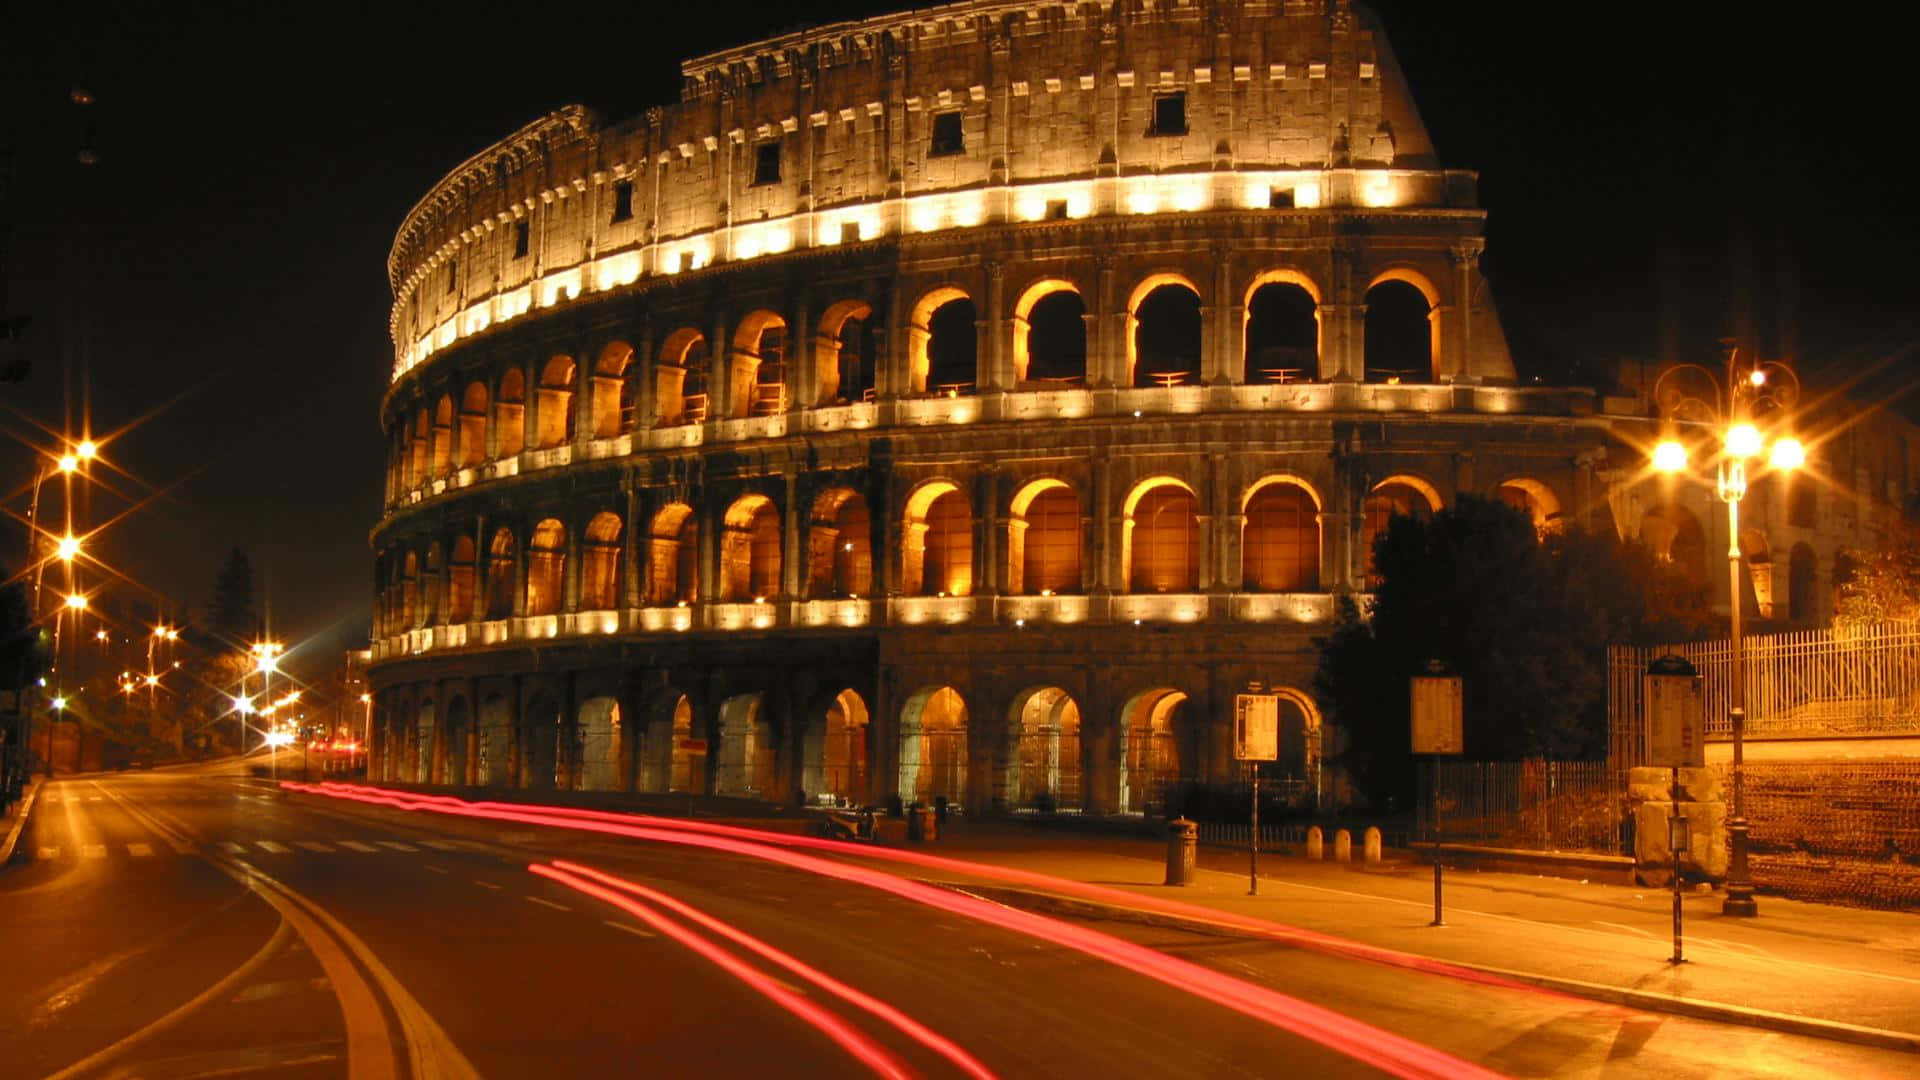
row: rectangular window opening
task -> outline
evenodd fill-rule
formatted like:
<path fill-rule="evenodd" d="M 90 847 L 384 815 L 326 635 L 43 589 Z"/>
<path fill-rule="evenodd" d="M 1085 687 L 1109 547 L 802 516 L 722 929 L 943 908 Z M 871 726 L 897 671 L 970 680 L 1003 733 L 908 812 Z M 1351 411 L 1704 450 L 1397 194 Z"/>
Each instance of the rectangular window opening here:
<path fill-rule="evenodd" d="M 528 256 L 530 243 L 530 222 L 523 220 L 515 223 L 514 228 L 514 258 L 522 258 Z"/>
<path fill-rule="evenodd" d="M 755 168 L 752 184 L 756 186 L 779 183 L 781 179 L 781 145 L 778 140 L 756 144 Z"/>
<path fill-rule="evenodd" d="M 632 202 L 633 190 L 633 184 L 629 181 L 621 181 L 614 184 L 614 207 L 611 221 L 620 222 L 630 220 L 633 216 Z"/>
<path fill-rule="evenodd" d="M 1069 218 L 1069 203 L 1066 199 L 1048 200 L 1046 207 L 1045 220 L 1065 220 Z"/>
<path fill-rule="evenodd" d="M 1188 134 L 1186 112 L 1186 93 L 1181 91 L 1154 94 L 1152 124 L 1148 132 L 1149 136 L 1179 136 Z"/>
<path fill-rule="evenodd" d="M 930 155 L 935 157 L 959 154 L 964 151 L 964 135 L 961 111 L 957 110 L 936 114 L 933 119 L 932 141 Z"/>
<path fill-rule="evenodd" d="M 457 260 L 449 260 L 448 267 L 445 290 L 447 294 L 454 294 L 457 288 Z"/>
<path fill-rule="evenodd" d="M 1291 209 L 1295 207 L 1294 193 L 1291 188 L 1273 187 L 1270 191 L 1269 209 Z"/>
<path fill-rule="evenodd" d="M 839 241 L 842 245 L 860 242 L 860 227 L 858 222 L 846 221 L 839 224 Z"/>

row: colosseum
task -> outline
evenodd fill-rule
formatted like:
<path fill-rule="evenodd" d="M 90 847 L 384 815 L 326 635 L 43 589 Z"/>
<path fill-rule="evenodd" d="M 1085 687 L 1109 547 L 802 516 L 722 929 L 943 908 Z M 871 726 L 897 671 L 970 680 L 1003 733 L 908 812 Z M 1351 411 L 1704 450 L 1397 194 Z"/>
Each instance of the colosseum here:
<path fill-rule="evenodd" d="M 1587 389 L 1520 385 L 1480 263 L 1485 220 L 1473 172 L 1443 168 L 1378 21 L 1348 0 L 1135 0 L 1063 4 L 971 0 L 920 11 L 818 27 L 683 62 L 681 101 L 613 122 L 571 106 L 529 124 L 455 168 L 408 213 L 391 251 L 393 374 L 381 411 L 391 462 L 377 528 L 372 722 L 377 776 L 430 783 L 733 794 L 784 802 L 944 800 L 972 811 L 1050 808 L 1105 814 L 1153 813 L 1169 782 L 1232 778 L 1232 696 L 1258 681 L 1283 700 L 1283 773 L 1302 800 L 1336 797 L 1323 757 L 1335 744 L 1308 692 L 1315 646 L 1342 598 L 1365 593 L 1372 536 L 1391 514 L 1441 507 L 1463 492 L 1508 499 L 1546 528 L 1561 519 L 1643 533 L 1711 579 L 1712 494 L 1659 501 L 1620 431 L 1647 411 Z"/>

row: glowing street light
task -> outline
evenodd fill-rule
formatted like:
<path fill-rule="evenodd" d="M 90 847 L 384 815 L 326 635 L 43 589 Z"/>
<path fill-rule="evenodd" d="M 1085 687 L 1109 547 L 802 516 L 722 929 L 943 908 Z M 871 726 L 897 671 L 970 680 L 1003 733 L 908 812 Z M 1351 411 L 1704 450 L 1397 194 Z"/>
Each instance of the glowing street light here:
<path fill-rule="evenodd" d="M 59 539 L 56 545 L 56 556 L 63 562 L 70 563 L 81 554 L 81 540 L 69 534 Z"/>
<path fill-rule="evenodd" d="M 251 714 L 253 709 L 251 700 L 242 694 L 241 696 L 236 696 L 232 699 L 234 711 L 243 717 Z"/>
<path fill-rule="evenodd" d="M 62 711 L 67 707 L 67 699 L 63 696 L 55 696 L 50 703 L 53 710 L 57 712 Z"/>
<path fill-rule="evenodd" d="M 88 601 L 85 595 L 78 593 L 71 593 L 66 597 L 65 605 L 68 609 L 76 611 L 85 611 L 88 606 Z"/>

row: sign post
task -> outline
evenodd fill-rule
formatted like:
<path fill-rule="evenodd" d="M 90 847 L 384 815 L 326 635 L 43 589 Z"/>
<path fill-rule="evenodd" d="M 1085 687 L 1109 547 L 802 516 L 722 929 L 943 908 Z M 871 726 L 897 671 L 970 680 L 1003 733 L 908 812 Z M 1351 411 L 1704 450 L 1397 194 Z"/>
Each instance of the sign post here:
<path fill-rule="evenodd" d="M 1264 683 L 1251 682 L 1247 692 L 1235 696 L 1235 753 L 1238 760 L 1252 763 L 1252 792 L 1250 882 L 1249 895 L 1258 895 L 1257 867 L 1260 836 L 1259 762 L 1276 760 L 1278 751 L 1278 695 L 1264 693 Z"/>
<path fill-rule="evenodd" d="M 1410 679 L 1412 752 L 1429 758 L 1429 782 L 1433 837 L 1433 927 L 1443 926 L 1440 800 L 1438 790 L 1438 765 L 1440 756 L 1460 756 L 1464 751 L 1462 682 L 1441 661 L 1428 661 L 1425 674 L 1415 676 Z"/>
<path fill-rule="evenodd" d="M 1679 771 L 1682 767 L 1697 768 L 1704 765 L 1704 705 L 1702 681 L 1693 665 L 1683 658 L 1669 654 L 1652 661 L 1642 679 L 1648 738 L 1647 762 L 1653 766 L 1666 765 L 1670 770 L 1670 809 L 1668 835 L 1672 864 L 1672 901 L 1673 947 L 1670 964 L 1684 964 L 1682 910 L 1681 853 L 1688 848 L 1688 822 L 1679 812 Z"/>

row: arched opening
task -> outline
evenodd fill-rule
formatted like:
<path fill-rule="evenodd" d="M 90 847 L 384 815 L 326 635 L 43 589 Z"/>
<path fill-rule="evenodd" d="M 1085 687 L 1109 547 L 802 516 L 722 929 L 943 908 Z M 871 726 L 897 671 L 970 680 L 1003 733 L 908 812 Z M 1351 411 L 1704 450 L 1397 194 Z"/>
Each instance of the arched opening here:
<path fill-rule="evenodd" d="M 802 747 L 802 790 L 811 802 L 824 795 L 838 805 L 850 805 L 862 799 L 866 791 L 868 710 L 862 697 L 850 688 L 842 691 L 809 719 Z"/>
<path fill-rule="evenodd" d="M 444 612 L 442 591 L 445 578 L 443 548 L 439 541 L 434 541 L 429 547 L 425 558 L 420 586 L 421 614 L 421 625 L 427 627 L 440 625 Z"/>
<path fill-rule="evenodd" d="M 736 417 L 778 415 L 786 408 L 786 382 L 787 322 L 773 311 L 759 310 L 748 314 L 736 327 L 730 365 L 731 412 Z"/>
<path fill-rule="evenodd" d="M 577 766 L 569 772 L 575 779 L 575 790 L 600 791 L 618 790 L 620 786 L 621 711 L 617 702 L 613 697 L 598 696 L 587 699 L 579 707 L 575 726 L 578 742 Z"/>
<path fill-rule="evenodd" d="M 1003 752 L 999 794 L 1002 805 L 1012 809 L 1050 812 L 1079 810 L 1082 806 L 1081 716 L 1077 704 L 1065 690 L 1055 686 L 1030 689 L 1016 698 L 1009 711 L 1007 744 Z"/>
<path fill-rule="evenodd" d="M 871 518 L 865 499 L 850 488 L 841 487 L 824 492 L 815 502 L 808 538 L 808 596 L 814 598 L 839 598 L 867 596 L 872 590 Z"/>
<path fill-rule="evenodd" d="M 1144 293 L 1136 288 L 1135 301 L 1129 308 L 1128 329 L 1130 385 L 1137 387 L 1192 385 L 1202 381 L 1202 318 L 1200 293 L 1191 283 L 1175 275 L 1162 275 L 1143 283 Z"/>
<path fill-rule="evenodd" d="M 861 300 L 843 300 L 831 305 L 821 316 L 814 343 L 814 366 L 818 405 L 870 401 L 874 388 L 874 363 L 877 353 L 872 306 Z"/>
<path fill-rule="evenodd" d="M 561 716 L 558 705 L 544 694 L 533 699 L 528 705 L 522 724 L 521 786 L 528 789 L 551 790 L 564 787 L 562 771 Z"/>
<path fill-rule="evenodd" d="M 766 495 L 751 494 L 742 497 L 729 508 L 724 518 L 720 554 L 720 601 L 725 602 L 762 602 L 781 593 L 781 527 L 779 511 Z"/>
<path fill-rule="evenodd" d="M 486 387 L 482 382 L 474 381 L 468 385 L 463 393 L 458 425 L 456 460 L 459 468 L 477 467 L 486 460 L 486 435 L 488 396 Z"/>
<path fill-rule="evenodd" d="M 1789 569 L 1789 617 L 1796 622 L 1809 623 L 1817 618 L 1815 591 L 1816 573 L 1816 555 L 1809 544 L 1802 542 L 1794 545 L 1790 552 Z"/>
<path fill-rule="evenodd" d="M 1409 277 L 1384 277 L 1371 286 L 1365 296 L 1364 351 L 1365 381 L 1391 383 L 1414 383 L 1437 381 L 1438 335 L 1437 311 L 1429 293 Z"/>
<path fill-rule="evenodd" d="M 431 439 L 431 476 L 436 478 L 445 477 L 450 471 L 453 458 L 454 408 L 451 396 L 443 394 L 436 403 L 434 411 L 434 420 Z"/>
<path fill-rule="evenodd" d="M 1648 510 L 1641 522 L 1641 540 L 1657 558 L 1672 564 L 1687 582 L 1695 588 L 1704 588 L 1709 580 L 1705 534 L 1697 518 L 1689 511 L 1675 504 L 1668 504 Z"/>
<path fill-rule="evenodd" d="M 463 624 L 473 620 L 476 582 L 475 545 L 471 537 L 463 535 L 457 539 L 453 547 L 449 571 L 448 621 L 453 624 Z"/>
<path fill-rule="evenodd" d="M 509 528 L 503 527 L 495 532 L 490 545 L 487 573 L 488 592 L 487 605 L 487 619 L 492 620 L 506 619 L 514 614 L 516 543 L 514 535 Z"/>
<path fill-rule="evenodd" d="M 655 392 L 656 426 L 667 427 L 705 422 L 708 410 L 708 385 L 710 354 L 706 338 L 696 330 L 683 328 L 669 335 L 661 349 L 660 360 L 655 369 Z"/>
<path fill-rule="evenodd" d="M 410 551 L 405 556 L 401 578 L 400 630 L 407 631 L 417 628 L 416 617 L 419 609 L 418 598 L 418 558 L 416 553 Z"/>
<path fill-rule="evenodd" d="M 1747 571 L 1742 576 L 1742 594 L 1743 612 L 1770 620 L 1774 615 L 1773 570 L 1771 543 L 1764 530 L 1749 527 L 1741 530 L 1739 541 L 1743 567 Z"/>
<path fill-rule="evenodd" d="M 534 529 L 528 549 L 527 570 L 526 615 L 531 616 L 555 615 L 562 609 L 566 552 L 566 529 L 560 521 L 549 518 L 541 521 Z"/>
<path fill-rule="evenodd" d="M 1375 565 L 1374 552 L 1378 539 L 1386 533 L 1393 516 L 1427 519 L 1438 506 L 1437 493 L 1426 482 L 1410 477 L 1393 477 L 1376 485 L 1363 502 L 1363 525 L 1362 542 L 1370 587 L 1377 587 L 1380 581 Z"/>
<path fill-rule="evenodd" d="M 1155 689 L 1136 695 L 1123 706 L 1121 728 L 1123 735 L 1120 813 L 1162 814 L 1168 789 L 1193 770 L 1187 763 L 1197 757 L 1197 748 L 1187 749 L 1180 744 L 1187 730 L 1184 716 L 1189 695 L 1175 689 Z"/>
<path fill-rule="evenodd" d="M 604 347 L 595 363 L 591 386 L 592 435 L 596 438 L 610 438 L 632 428 L 632 416 L 624 409 L 628 369 L 633 360 L 634 350 L 625 341 L 614 341 Z"/>
<path fill-rule="evenodd" d="M 436 771 L 436 711 L 434 703 L 428 700 L 417 707 L 413 759 L 414 769 L 409 779 L 422 784 L 433 784 L 440 781 Z"/>
<path fill-rule="evenodd" d="M 1310 381 L 1318 375 L 1319 325 L 1315 295 L 1299 280 L 1279 278 L 1257 285 L 1247 298 L 1244 331 L 1244 381 L 1250 384 Z"/>
<path fill-rule="evenodd" d="M 444 725 L 444 761 L 441 782 L 453 785 L 465 785 L 471 783 L 468 754 L 470 723 L 469 706 L 466 698 L 454 697 L 447 704 Z"/>
<path fill-rule="evenodd" d="M 1279 794 L 1296 806 L 1302 802 L 1315 809 L 1320 803 L 1322 745 L 1320 713 L 1311 696 L 1295 688 L 1279 687 L 1275 691 L 1279 699 L 1279 722 L 1278 757 L 1271 767 L 1280 786 Z"/>
<path fill-rule="evenodd" d="M 1050 479 L 1031 482 L 1014 496 L 1008 526 L 1008 593 L 1015 595 L 1048 595 L 1079 592 L 1082 586 L 1081 543 L 1082 531 L 1080 503 L 1076 492 L 1061 480 Z"/>
<path fill-rule="evenodd" d="M 648 715 L 644 752 L 640 764 L 638 784 L 641 790 L 651 792 L 688 792 L 698 790 L 699 782 L 704 776 L 704 753 L 693 752 L 693 709 L 690 699 L 677 691 L 669 690 L 656 697 Z"/>
<path fill-rule="evenodd" d="M 1083 299 L 1071 283 L 1051 278 L 1037 283 L 1027 289 L 1015 306 L 1013 324 L 1013 364 L 1015 379 L 1056 384 L 1084 383 L 1086 375 L 1086 307 Z"/>
<path fill-rule="evenodd" d="M 976 309 L 971 299 L 961 298 L 947 302 L 932 312 L 928 322 L 926 391 L 950 395 L 971 393 L 978 383 Z"/>
<path fill-rule="evenodd" d="M 414 415 L 412 439 L 410 445 L 409 487 L 417 487 L 425 483 L 429 478 L 431 419 L 425 408 L 417 409 Z"/>
<path fill-rule="evenodd" d="M 902 711 L 898 790 L 904 802 L 931 805 L 942 799 L 952 806 L 965 805 L 968 758 L 968 710 L 960 692 L 949 686 L 922 690 L 910 697 Z"/>
<path fill-rule="evenodd" d="M 715 794 L 760 798 L 772 797 L 775 780 L 775 758 L 769 728 L 764 713 L 763 694 L 753 693 L 730 698 L 721 704 L 717 770 L 715 777 Z"/>
<path fill-rule="evenodd" d="M 688 504 L 674 503 L 663 508 L 654 516 L 649 533 L 647 603 L 653 606 L 688 605 L 698 600 L 698 524 Z"/>
<path fill-rule="evenodd" d="M 1127 499 L 1123 521 L 1122 557 L 1130 593 L 1190 593 L 1198 590 L 1201 559 L 1197 501 L 1193 491 L 1180 481 L 1164 477 L 1142 482 Z"/>
<path fill-rule="evenodd" d="M 1532 521 L 1536 530 L 1542 532 L 1559 526 L 1561 517 L 1559 500 L 1550 487 L 1538 480 L 1528 477 L 1516 477 L 1504 481 L 1495 492 L 1502 502 L 1527 514 Z"/>
<path fill-rule="evenodd" d="M 536 418 L 536 450 L 566 445 L 573 438 L 573 423 L 572 408 L 575 365 L 571 356 L 558 355 L 549 359 L 542 372 L 539 384 Z"/>
<path fill-rule="evenodd" d="M 1320 548 L 1319 505 L 1316 495 L 1301 482 L 1287 478 L 1263 482 L 1248 493 L 1243 509 L 1245 523 L 1242 536 L 1242 583 L 1247 591 L 1278 592 L 1310 592 L 1319 590 L 1321 553 Z"/>
<path fill-rule="evenodd" d="M 620 565 L 622 521 L 617 514 L 602 511 L 590 519 L 583 538 L 581 591 L 580 606 L 582 610 L 610 610 L 619 607 Z"/>
<path fill-rule="evenodd" d="M 524 377 L 519 367 L 511 367 L 502 375 L 495 403 L 495 425 L 497 436 L 498 458 L 511 458 L 522 452 L 524 441 Z"/>
<path fill-rule="evenodd" d="M 511 785 L 511 744 L 513 723 L 510 701 L 502 695 L 494 694 L 483 699 L 479 712 L 480 728 L 479 749 L 480 759 L 477 764 L 476 774 L 481 784 L 492 787 L 503 787 Z"/>
<path fill-rule="evenodd" d="M 907 595 L 936 596 L 969 596 L 972 590 L 972 519 L 969 505 L 957 486 L 947 481 L 936 481 L 919 487 L 908 499 L 902 542 L 902 591 Z"/>

